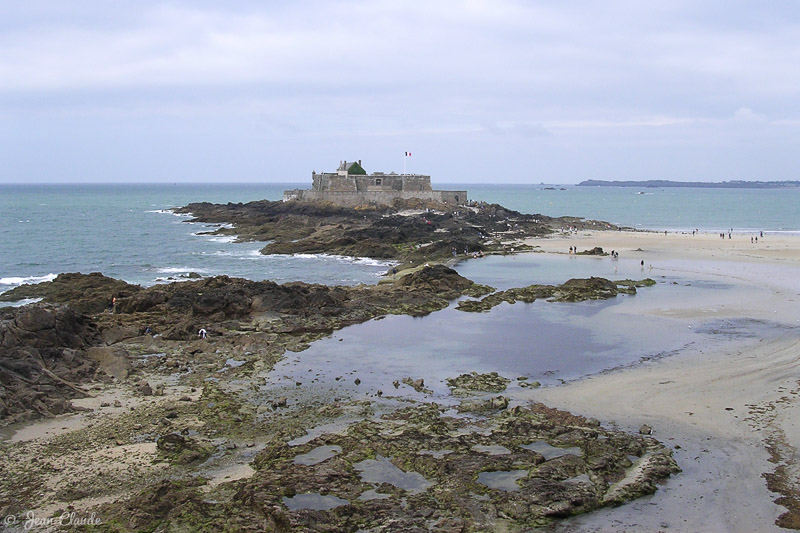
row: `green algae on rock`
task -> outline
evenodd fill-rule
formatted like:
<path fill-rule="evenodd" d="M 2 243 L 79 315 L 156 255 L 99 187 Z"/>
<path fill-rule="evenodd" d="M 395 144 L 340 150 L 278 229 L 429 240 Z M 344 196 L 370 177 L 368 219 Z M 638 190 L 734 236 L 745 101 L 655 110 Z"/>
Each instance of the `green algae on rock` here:
<path fill-rule="evenodd" d="M 655 280 L 647 279 L 638 281 L 626 280 L 615 282 L 604 278 L 593 277 L 589 278 L 573 278 L 560 285 L 541 285 L 537 284 L 495 292 L 478 300 L 461 300 L 455 309 L 468 312 L 481 312 L 488 311 L 504 302 L 512 304 L 519 302 L 531 303 L 539 299 L 546 299 L 552 302 L 575 302 L 589 300 L 607 299 L 615 297 L 619 294 L 636 294 L 636 288 L 655 285 Z"/>
<path fill-rule="evenodd" d="M 455 378 L 449 378 L 445 381 L 452 390 L 453 396 L 460 397 L 467 396 L 478 393 L 487 392 L 499 393 L 505 391 L 511 380 L 499 375 L 497 372 L 492 372 L 483 374 L 473 373 L 459 375 Z"/>
<path fill-rule="evenodd" d="M 493 530 L 521 531 L 563 518 L 653 493 L 661 482 L 679 470 L 669 450 L 653 438 L 604 429 L 583 418 L 537 404 L 515 408 L 477 420 L 443 416 L 444 409 L 433 402 L 399 410 L 379 418 L 354 423 L 343 433 L 323 434 L 296 447 L 276 438 L 256 456 L 254 476 L 233 484 L 236 488 L 228 501 L 208 501 L 195 497 L 201 494 L 198 488 L 182 494 L 165 517 L 160 497 L 150 501 L 142 496 L 106 507 L 128 522 L 145 518 L 149 528 L 185 529 L 202 517 L 204 530 L 222 527 L 252 531 L 267 523 L 281 525 L 283 531 L 350 531 L 375 529 L 412 530 L 439 530 L 447 526 L 456 531 Z M 342 450 L 318 462 L 296 461 L 322 446 Z M 337 503 L 323 510 L 316 502 L 324 497 Z M 310 506 L 304 507 L 297 495 L 309 495 Z M 191 487 L 178 484 L 165 489 L 185 491 Z M 284 506 L 287 498 L 299 505 Z"/>

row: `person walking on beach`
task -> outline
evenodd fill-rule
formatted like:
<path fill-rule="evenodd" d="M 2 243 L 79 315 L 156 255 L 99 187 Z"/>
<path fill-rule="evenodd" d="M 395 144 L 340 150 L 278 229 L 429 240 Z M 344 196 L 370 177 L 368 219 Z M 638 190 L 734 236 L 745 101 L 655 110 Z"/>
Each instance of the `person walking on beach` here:
<path fill-rule="evenodd" d="M 201 328 L 198 333 L 198 336 L 202 339 L 206 339 L 207 333 L 207 331 L 203 328 Z"/>

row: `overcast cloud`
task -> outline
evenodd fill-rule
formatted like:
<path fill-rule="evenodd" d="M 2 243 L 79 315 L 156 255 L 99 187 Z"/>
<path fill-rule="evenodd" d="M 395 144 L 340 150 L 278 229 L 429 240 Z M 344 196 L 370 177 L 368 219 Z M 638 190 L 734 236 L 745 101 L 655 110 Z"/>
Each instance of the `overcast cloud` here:
<path fill-rule="evenodd" d="M 311 170 L 333 170 L 341 159 L 362 159 L 367 170 L 401 171 L 404 151 L 412 151 L 408 170 L 431 174 L 435 182 L 525 182 L 574 183 L 583 179 L 769 180 L 800 179 L 800 8 L 796 2 L 692 1 L 402 1 L 196 2 L 27 0 L 0 3 L 0 182 L 233 181 L 309 181 Z"/>

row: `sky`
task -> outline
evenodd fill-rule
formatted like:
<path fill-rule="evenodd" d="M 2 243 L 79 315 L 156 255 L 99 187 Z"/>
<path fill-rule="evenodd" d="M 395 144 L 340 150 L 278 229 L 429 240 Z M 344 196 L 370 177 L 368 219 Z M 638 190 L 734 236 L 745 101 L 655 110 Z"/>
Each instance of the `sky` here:
<path fill-rule="evenodd" d="M 426 0 L 170 1 L 128 0 L 7 0 L 0 3 L 0 183 L 63 182 L 310 182 L 311 171 L 334 171 L 341 160 L 360 160 L 367 171 L 429 173 L 434 183 L 576 183 L 584 179 L 763 180 L 799 180 L 800 174 L 800 4 L 793 0 L 750 1 L 730 0 L 608 1 Z"/>

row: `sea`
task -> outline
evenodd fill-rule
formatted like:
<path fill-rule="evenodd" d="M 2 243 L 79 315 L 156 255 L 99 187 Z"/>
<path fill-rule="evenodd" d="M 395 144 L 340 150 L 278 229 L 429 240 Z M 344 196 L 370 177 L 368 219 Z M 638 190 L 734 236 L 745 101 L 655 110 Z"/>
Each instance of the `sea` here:
<path fill-rule="evenodd" d="M 657 277 L 657 286 L 640 290 L 638 295 L 605 302 L 504 304 L 485 314 L 464 313 L 451 307 L 423 318 L 395 316 L 345 328 L 300 354 L 287 354 L 271 377 L 290 388 L 310 371 L 321 387 L 342 387 L 338 375 L 344 367 L 360 377 L 362 392 L 385 390 L 398 378 L 424 376 L 438 397 L 447 400 L 446 378 L 462 372 L 492 370 L 549 385 L 693 349 L 708 349 L 722 342 L 765 338 L 781 334 L 783 325 L 755 321 L 695 320 L 691 322 L 667 317 L 657 311 L 669 301 L 710 307 L 762 296 L 758 289 L 703 274 L 698 265 L 664 265 L 657 272 L 643 271 L 638 259 L 622 257 L 619 261 L 586 257 L 531 254 L 461 262 L 456 269 L 470 279 L 502 289 L 536 283 L 560 284 L 572 277 L 604 276 L 613 279 Z M 22 284 L 52 280 L 59 272 L 97 272 L 143 286 L 185 280 L 192 271 L 204 276 L 222 275 L 280 282 L 299 281 L 337 285 L 375 284 L 392 268 L 392 262 L 320 254 L 262 255 L 263 242 L 237 242 L 234 237 L 209 234 L 219 226 L 192 222 L 190 216 L 177 216 L 171 209 L 193 202 L 229 203 L 281 199 L 283 190 L 307 186 L 299 183 L 266 183 L 262 184 L 142 184 L 0 185 L 0 293 Z M 487 201 L 525 213 L 588 218 L 640 229 L 715 233 L 731 231 L 738 235 L 800 234 L 800 189 L 710 189 L 688 188 L 648 189 L 554 185 L 498 185 L 446 184 L 447 188 L 467 189 L 470 200 Z"/>
<path fill-rule="evenodd" d="M 265 243 L 236 242 L 234 237 L 207 235 L 217 227 L 190 222 L 190 217 L 175 215 L 170 209 L 193 202 L 234 203 L 265 199 L 280 200 L 285 189 L 306 187 L 299 183 L 236 184 L 82 184 L 0 185 L 0 293 L 20 284 L 48 280 L 63 272 L 96 272 L 145 286 L 180 278 L 194 272 L 203 275 L 229 275 L 256 280 L 295 281 L 350 285 L 376 282 L 392 265 L 382 261 L 322 255 L 264 255 L 259 252 Z M 552 216 L 578 216 L 641 229 L 720 232 L 732 230 L 736 233 L 800 233 L 800 189 L 710 189 L 688 188 L 648 189 L 562 185 L 502 185 L 444 184 L 449 188 L 467 189 L 471 200 L 493 202 L 524 213 L 537 213 Z"/>

